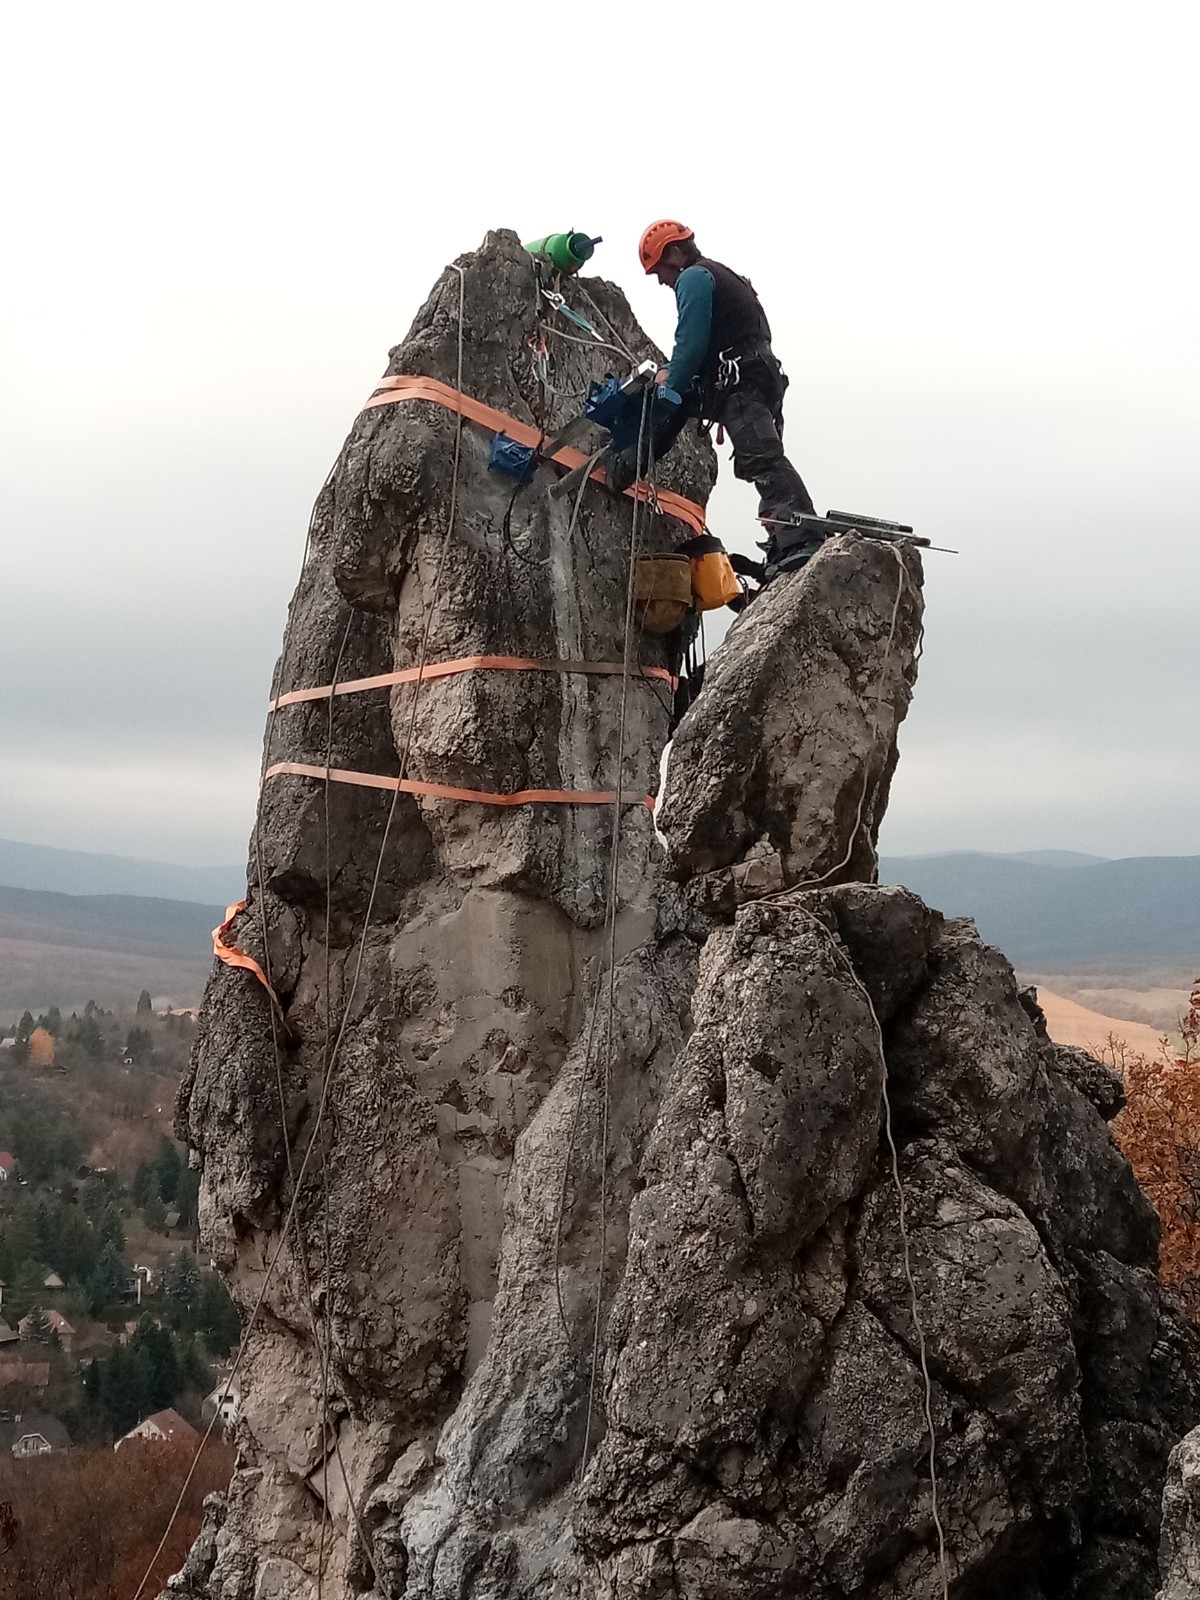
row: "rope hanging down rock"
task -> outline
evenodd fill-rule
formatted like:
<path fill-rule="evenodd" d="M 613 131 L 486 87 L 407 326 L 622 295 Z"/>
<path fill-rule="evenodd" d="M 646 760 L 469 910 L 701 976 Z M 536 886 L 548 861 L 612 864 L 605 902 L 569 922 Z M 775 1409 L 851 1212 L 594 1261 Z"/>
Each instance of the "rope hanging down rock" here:
<path fill-rule="evenodd" d="M 949 1600 L 949 1575 L 945 1532 L 940 1513 L 932 1382 L 928 1360 L 928 1348 L 912 1264 L 911 1243 L 907 1218 L 907 1196 L 900 1172 L 898 1148 L 895 1139 L 882 1026 L 870 995 L 839 942 L 828 927 L 809 911 L 803 912 L 828 942 L 835 957 L 865 1002 L 874 1028 L 882 1071 L 881 1089 L 886 1143 L 889 1151 L 891 1180 L 897 1198 L 898 1224 L 902 1248 L 902 1264 L 910 1301 L 910 1313 L 917 1342 L 923 1386 L 923 1407 L 928 1439 L 928 1462 L 931 1496 L 931 1514 L 937 1538 L 939 1573 L 943 1600 Z"/>
<path fill-rule="evenodd" d="M 377 894 L 400 791 L 396 788 L 387 814 L 358 945 L 352 983 L 324 1070 L 314 1125 L 292 1187 L 292 1197 L 274 1251 L 269 1258 L 259 1292 L 246 1325 L 227 1383 L 232 1383 L 242 1363 L 295 1218 L 302 1187 L 325 1121 L 330 1089 L 360 979 Z M 437 562 L 418 655 L 419 671 L 400 769 L 402 778 L 410 755 L 433 615 L 456 518 L 463 420 L 460 409 L 456 428 L 449 511 Z M 164 1533 L 132 1600 L 139 1600 L 171 1533 L 216 1420 L 216 1412 L 195 1453 Z M 457 360 L 456 383 L 461 391 L 464 359 L 465 268 L 452 264 L 459 277 Z M 260 905 L 264 890 L 258 818 L 256 814 L 255 843 Z M 274 715 L 272 711 L 264 753 L 265 770 Z M 387 1600 L 393 1600 L 390 1588 L 382 1583 L 376 1571 L 376 1580 Z M 313 527 L 311 518 L 302 566 L 306 565 Z M 290 642 L 292 620 L 290 614 L 284 642 L 284 654 Z M 373 1570 L 375 1560 L 364 1540 Z M 267 944 L 264 912 L 264 950 Z"/>

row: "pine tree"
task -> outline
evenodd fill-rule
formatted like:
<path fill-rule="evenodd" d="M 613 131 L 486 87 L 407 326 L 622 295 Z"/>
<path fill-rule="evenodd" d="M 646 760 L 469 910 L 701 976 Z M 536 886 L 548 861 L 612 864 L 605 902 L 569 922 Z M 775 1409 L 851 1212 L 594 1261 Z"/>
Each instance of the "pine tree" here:
<path fill-rule="evenodd" d="M 203 1287 L 199 1270 L 194 1255 L 185 1249 L 172 1257 L 164 1271 L 162 1283 L 162 1295 L 177 1326 L 191 1327 L 201 1309 Z"/>
<path fill-rule="evenodd" d="M 134 1202 L 139 1208 L 145 1206 L 152 1195 L 158 1197 L 157 1177 L 153 1168 L 148 1163 L 142 1163 L 136 1168 L 131 1187 L 131 1194 Z"/>
<path fill-rule="evenodd" d="M 136 1026 L 127 1031 L 125 1048 L 133 1063 L 139 1066 L 150 1063 L 153 1051 L 153 1039 L 148 1030 Z"/>
<path fill-rule="evenodd" d="M 143 989 L 139 995 L 136 1006 L 136 1015 L 140 1017 L 152 1015 L 153 1011 L 151 995 L 147 989 Z"/>
<path fill-rule="evenodd" d="M 147 1404 L 154 1411 L 172 1404 L 181 1386 L 181 1370 L 174 1339 L 168 1330 L 158 1326 L 148 1315 L 141 1318 L 129 1348 L 139 1360 L 144 1356 L 147 1388 Z"/>
<path fill-rule="evenodd" d="M 220 1279 L 214 1274 L 206 1274 L 203 1280 L 200 1312 L 197 1319 L 198 1328 L 209 1351 L 219 1357 L 227 1355 L 230 1349 L 239 1342 L 241 1334 L 241 1319 L 237 1308 Z"/>
<path fill-rule="evenodd" d="M 180 1340 L 179 1347 L 180 1370 L 183 1387 L 203 1391 L 210 1387 L 211 1373 L 204 1361 L 194 1336 L 189 1335 Z"/>
<path fill-rule="evenodd" d="M 26 1064 L 29 1054 L 29 1041 L 35 1026 L 35 1021 L 30 1011 L 26 1010 L 21 1017 L 17 1027 L 13 1052 L 15 1064 Z"/>
<path fill-rule="evenodd" d="M 119 1436 L 129 1431 L 146 1413 L 144 1406 L 148 1388 L 144 1365 L 140 1368 L 129 1349 L 118 1345 L 113 1348 L 101 1363 L 100 1386 L 101 1404 L 112 1432 Z"/>
<path fill-rule="evenodd" d="M 181 1173 L 174 1202 L 180 1214 L 181 1225 L 190 1226 L 194 1224 L 197 1216 L 199 1188 L 199 1172 L 186 1166 Z"/>
<path fill-rule="evenodd" d="M 94 1407 L 100 1403 L 102 1378 L 100 1362 L 98 1358 L 94 1358 L 84 1365 L 82 1372 L 82 1386 L 85 1397 L 88 1403 Z"/>
<path fill-rule="evenodd" d="M 111 1244 L 106 1244 L 101 1251 L 89 1281 L 89 1288 L 93 1310 L 97 1314 L 107 1307 L 124 1298 L 128 1291 L 129 1273 L 117 1252 Z"/>
<path fill-rule="evenodd" d="M 183 1168 L 178 1148 L 172 1140 L 163 1137 L 153 1163 L 158 1182 L 159 1193 L 165 1204 L 171 1204 L 175 1198 L 181 1173 Z"/>
<path fill-rule="evenodd" d="M 34 1343 L 49 1345 L 53 1342 L 53 1329 L 41 1307 L 36 1305 L 29 1311 L 21 1337 Z"/>
<path fill-rule="evenodd" d="M 97 1216 L 95 1224 L 97 1235 L 104 1245 L 109 1246 L 119 1255 L 123 1252 L 125 1243 L 124 1225 L 119 1208 L 114 1201 L 108 1201 Z"/>

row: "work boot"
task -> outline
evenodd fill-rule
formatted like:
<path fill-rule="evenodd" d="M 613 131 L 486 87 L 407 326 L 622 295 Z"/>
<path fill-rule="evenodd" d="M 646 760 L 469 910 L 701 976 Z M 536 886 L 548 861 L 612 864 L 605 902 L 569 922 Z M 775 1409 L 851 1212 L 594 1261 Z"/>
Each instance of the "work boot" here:
<path fill-rule="evenodd" d="M 813 519 L 806 519 L 798 526 L 776 519 L 765 547 L 765 570 L 764 586 L 778 576 L 801 570 L 821 548 L 828 535 L 812 525 Z"/>

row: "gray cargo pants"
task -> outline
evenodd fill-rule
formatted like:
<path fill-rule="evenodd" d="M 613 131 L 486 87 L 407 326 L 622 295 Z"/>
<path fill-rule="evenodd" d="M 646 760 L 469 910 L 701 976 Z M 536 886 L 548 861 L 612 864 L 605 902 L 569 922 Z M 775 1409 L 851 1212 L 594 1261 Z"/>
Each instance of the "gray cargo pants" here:
<path fill-rule="evenodd" d="M 759 517 L 787 522 L 799 516 L 814 514 L 814 505 L 803 480 L 784 452 L 782 403 L 787 381 L 773 358 L 769 362 L 758 359 L 744 364 L 739 383 L 725 394 L 719 409 L 719 421 L 729 436 L 734 451 L 733 470 L 737 477 L 754 483 L 760 495 Z"/>

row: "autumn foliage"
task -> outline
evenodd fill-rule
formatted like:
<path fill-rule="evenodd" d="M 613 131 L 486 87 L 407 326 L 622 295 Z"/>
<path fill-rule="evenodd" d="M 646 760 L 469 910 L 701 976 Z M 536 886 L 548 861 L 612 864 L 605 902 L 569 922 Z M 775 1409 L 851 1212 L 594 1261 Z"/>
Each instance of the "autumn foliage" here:
<path fill-rule="evenodd" d="M 133 1442 L 115 1452 L 110 1448 L 78 1450 L 28 1460 L 0 1459 L 0 1600 L 131 1600 L 151 1564 L 192 1462 L 195 1446 Z M 211 1440 L 202 1455 L 161 1556 L 156 1560 L 143 1594 L 153 1596 L 160 1593 L 168 1576 L 179 1569 L 201 1525 L 203 1496 L 226 1485 L 232 1472 L 233 1451 L 226 1445 Z"/>
<path fill-rule="evenodd" d="M 1140 1184 L 1161 1220 L 1160 1277 L 1163 1284 L 1175 1290 L 1192 1320 L 1200 1324 L 1200 978 L 1191 992 L 1189 1012 L 1181 1019 L 1182 1045 L 1177 1055 L 1165 1048 L 1157 1059 L 1126 1055 L 1122 1063 L 1125 1080 L 1126 1104 L 1113 1128 Z"/>
<path fill-rule="evenodd" d="M 30 1036 L 28 1042 L 28 1059 L 34 1066 L 48 1066 L 53 1064 L 55 1053 L 55 1040 L 53 1035 L 46 1027 L 36 1027 Z"/>

